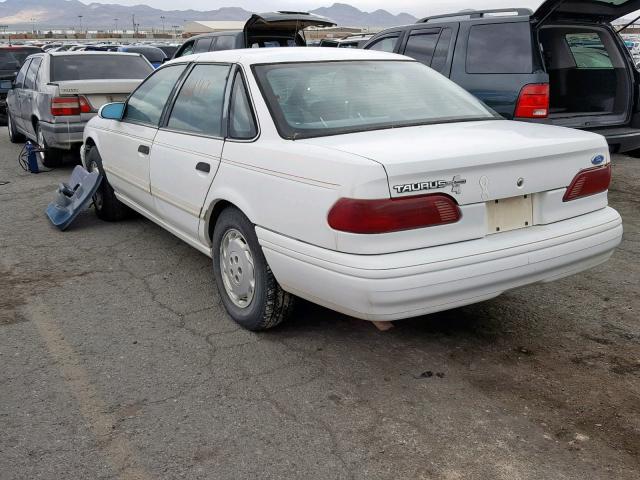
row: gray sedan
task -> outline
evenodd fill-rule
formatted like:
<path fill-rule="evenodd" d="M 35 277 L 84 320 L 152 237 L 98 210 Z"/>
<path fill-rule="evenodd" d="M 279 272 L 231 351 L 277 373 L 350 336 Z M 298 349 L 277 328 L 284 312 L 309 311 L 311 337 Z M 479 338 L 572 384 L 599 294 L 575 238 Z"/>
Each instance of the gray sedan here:
<path fill-rule="evenodd" d="M 31 55 L 24 63 L 7 97 L 8 113 L 7 121 L 11 141 L 15 143 L 24 141 L 25 137 L 34 141 L 41 147 L 40 160 L 45 166 L 54 167 L 61 163 L 64 151 L 69 151 L 81 145 L 84 126 L 94 116 L 102 105 L 116 101 L 122 101 L 155 69 L 141 54 L 102 52 L 54 52 Z"/>

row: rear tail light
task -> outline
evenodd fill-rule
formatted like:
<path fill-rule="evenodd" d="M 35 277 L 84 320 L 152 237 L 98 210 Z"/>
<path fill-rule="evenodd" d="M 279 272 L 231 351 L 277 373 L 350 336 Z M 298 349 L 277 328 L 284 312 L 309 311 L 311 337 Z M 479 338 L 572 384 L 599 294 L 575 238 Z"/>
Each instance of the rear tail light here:
<path fill-rule="evenodd" d="M 611 180 L 611 164 L 605 166 L 592 168 L 581 171 L 574 177 L 563 198 L 563 201 L 566 202 L 580 198 L 600 193 L 608 190 Z"/>
<path fill-rule="evenodd" d="M 66 116 L 79 115 L 82 113 L 90 113 L 92 109 L 90 104 L 86 97 L 82 96 L 70 96 L 68 97 L 53 97 L 51 105 L 51 114 L 54 116 Z"/>
<path fill-rule="evenodd" d="M 370 200 L 341 198 L 331 209 L 328 216 L 328 224 L 335 230 L 351 233 L 362 234 L 380 234 L 454 223 L 460 220 L 461 213 L 456 201 L 447 195 L 439 194 L 424 195 L 399 198 Z"/>
<path fill-rule="evenodd" d="M 530 84 L 524 86 L 521 91 L 518 100 L 515 113 L 515 117 L 520 118 L 548 118 L 550 101 L 550 93 L 549 84 Z"/>

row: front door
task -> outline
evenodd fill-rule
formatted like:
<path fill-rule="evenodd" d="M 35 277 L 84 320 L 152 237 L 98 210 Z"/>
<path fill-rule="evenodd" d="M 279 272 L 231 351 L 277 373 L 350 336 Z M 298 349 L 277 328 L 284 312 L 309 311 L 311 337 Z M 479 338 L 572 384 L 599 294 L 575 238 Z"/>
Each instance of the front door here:
<path fill-rule="evenodd" d="M 206 196 L 219 166 L 225 135 L 224 101 L 230 69 L 230 65 L 220 64 L 198 64 L 193 68 L 184 82 L 168 115 L 165 123 L 156 136 L 153 145 L 151 157 L 151 190 L 155 203 L 155 210 L 164 221 L 184 236 L 193 241 L 197 241 L 200 217 Z"/>
<path fill-rule="evenodd" d="M 101 136 L 101 141 L 107 144 L 100 151 L 104 168 L 110 182 L 116 193 L 145 210 L 154 210 L 151 195 L 149 172 L 150 158 L 153 141 L 157 133 L 161 118 L 169 98 L 185 69 L 185 64 L 163 67 L 150 76 L 129 98 L 122 121 L 112 120 Z"/>

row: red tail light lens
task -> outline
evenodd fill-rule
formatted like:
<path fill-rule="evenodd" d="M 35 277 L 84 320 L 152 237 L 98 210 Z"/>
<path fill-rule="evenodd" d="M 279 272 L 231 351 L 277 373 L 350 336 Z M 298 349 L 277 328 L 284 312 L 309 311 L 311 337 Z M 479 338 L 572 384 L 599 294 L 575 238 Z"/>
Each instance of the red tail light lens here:
<path fill-rule="evenodd" d="M 380 234 L 454 223 L 460 220 L 461 213 L 456 201 L 447 195 L 439 194 L 425 195 L 391 199 L 367 200 L 342 198 L 331 209 L 328 216 L 328 224 L 335 230 L 351 233 L 362 234 Z"/>
<path fill-rule="evenodd" d="M 580 198 L 585 197 L 606 191 L 609 188 L 611 180 L 611 164 L 605 166 L 592 168 L 584 170 L 578 173 L 569 186 L 562 200 L 566 202 Z"/>
<path fill-rule="evenodd" d="M 90 104 L 86 97 L 82 96 L 71 96 L 67 97 L 56 97 L 52 98 L 51 111 L 52 116 L 66 116 L 79 115 L 82 113 L 90 113 L 92 109 Z"/>
<path fill-rule="evenodd" d="M 550 93 L 549 84 L 530 84 L 524 86 L 520 93 L 517 104 L 515 113 L 515 117 L 520 118 L 545 118 L 549 115 Z"/>

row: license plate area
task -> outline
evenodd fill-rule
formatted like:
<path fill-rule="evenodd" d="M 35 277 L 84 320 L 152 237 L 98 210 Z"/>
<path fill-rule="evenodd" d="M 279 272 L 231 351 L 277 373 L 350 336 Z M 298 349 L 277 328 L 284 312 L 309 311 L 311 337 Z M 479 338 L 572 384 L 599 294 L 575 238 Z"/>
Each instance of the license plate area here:
<path fill-rule="evenodd" d="M 515 197 L 490 201 L 486 203 L 488 223 L 488 234 L 493 234 L 525 228 L 531 226 L 533 222 L 533 203 L 531 194 Z"/>

